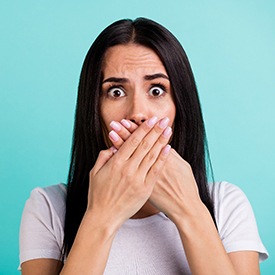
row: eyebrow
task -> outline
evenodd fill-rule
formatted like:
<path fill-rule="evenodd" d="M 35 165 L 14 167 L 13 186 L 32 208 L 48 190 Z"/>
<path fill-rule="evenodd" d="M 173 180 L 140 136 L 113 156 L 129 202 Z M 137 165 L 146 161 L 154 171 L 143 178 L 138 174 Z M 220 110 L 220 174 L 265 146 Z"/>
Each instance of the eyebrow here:
<path fill-rule="evenodd" d="M 125 78 L 109 77 L 111 78 L 108 78 L 104 80 L 103 80 L 102 84 L 106 83 L 107 82 L 124 83 L 130 82 L 129 81 L 129 79 Z M 158 73 L 150 75 L 145 75 L 144 78 L 146 80 L 152 80 L 156 79 L 161 78 L 168 80 L 169 80 L 169 77 L 162 73 Z"/>
<path fill-rule="evenodd" d="M 146 80 L 153 80 L 159 78 L 163 78 L 167 80 L 169 80 L 169 77 L 166 75 L 162 73 L 157 73 L 152 75 L 147 75 L 143 78 Z"/>
<path fill-rule="evenodd" d="M 111 77 L 106 79 L 101 83 L 103 84 L 107 82 L 111 82 L 122 83 L 130 82 L 129 81 L 127 78 L 119 78 L 115 77 Z"/>

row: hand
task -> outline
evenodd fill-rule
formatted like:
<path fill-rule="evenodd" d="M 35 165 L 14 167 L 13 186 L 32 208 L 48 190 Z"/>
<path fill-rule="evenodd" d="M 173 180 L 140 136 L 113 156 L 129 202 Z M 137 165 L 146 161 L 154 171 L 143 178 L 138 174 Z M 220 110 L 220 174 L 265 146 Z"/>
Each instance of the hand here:
<path fill-rule="evenodd" d="M 191 166 L 172 148 L 171 151 L 163 167 L 155 185 L 152 193 L 149 200 L 152 204 L 162 212 L 166 214 L 176 225 L 178 222 L 184 216 L 193 214 L 194 208 L 198 202 L 200 205 L 201 202 L 198 189 L 192 170 Z"/>
<path fill-rule="evenodd" d="M 110 126 L 113 130 L 109 133 L 109 137 L 115 148 L 119 149 L 127 138 L 138 128 L 138 125 L 130 121 L 131 120 L 122 119 L 120 123 L 115 121 L 110 122 Z"/>
<path fill-rule="evenodd" d="M 171 129 L 167 124 L 156 123 L 156 118 L 152 118 L 145 122 L 135 130 L 133 134 L 126 140 L 115 154 L 114 147 L 100 152 L 96 163 L 90 173 L 90 184 L 87 211 L 91 211 L 105 217 L 106 221 L 113 224 L 118 227 L 127 219 L 134 215 L 144 204 L 149 198 L 152 192 L 157 176 L 169 154 L 169 147 L 166 147 L 171 135 Z"/>
<path fill-rule="evenodd" d="M 190 165 L 173 149 L 172 149 L 162 169 L 149 200 L 156 207 L 167 215 L 176 223 L 177 217 L 182 217 L 184 210 L 187 215 L 192 209 L 192 205 L 196 202 L 200 203 L 201 202 L 196 182 Z M 117 122 L 113 123 L 110 125 L 115 133 L 116 134 L 115 139 L 110 138 L 116 148 L 119 149 L 126 139 L 127 140 L 137 127 L 137 125 L 129 121 L 122 120 L 121 123 Z"/>

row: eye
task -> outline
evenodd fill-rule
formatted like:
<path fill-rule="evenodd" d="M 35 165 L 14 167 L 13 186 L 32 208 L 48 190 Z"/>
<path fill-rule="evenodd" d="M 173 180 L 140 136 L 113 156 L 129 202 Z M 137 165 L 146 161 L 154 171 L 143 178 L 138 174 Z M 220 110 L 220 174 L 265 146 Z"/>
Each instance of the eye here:
<path fill-rule="evenodd" d="M 155 97 L 159 97 L 163 95 L 166 91 L 164 87 L 161 85 L 162 86 L 158 85 L 160 86 L 153 86 L 149 91 L 149 95 Z"/>
<path fill-rule="evenodd" d="M 108 92 L 108 96 L 115 98 L 117 98 L 125 96 L 125 92 L 121 89 L 123 88 L 115 87 L 113 87 L 109 89 Z"/>

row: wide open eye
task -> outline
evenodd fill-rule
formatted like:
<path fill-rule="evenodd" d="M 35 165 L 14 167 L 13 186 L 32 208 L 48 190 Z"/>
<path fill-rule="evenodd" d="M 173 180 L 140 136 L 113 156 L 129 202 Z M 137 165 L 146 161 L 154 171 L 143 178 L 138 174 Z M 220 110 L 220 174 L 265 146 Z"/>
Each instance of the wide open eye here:
<path fill-rule="evenodd" d="M 159 86 L 153 86 L 149 91 L 149 95 L 155 97 L 159 97 L 161 96 L 166 92 L 164 88 Z"/>
<path fill-rule="evenodd" d="M 125 96 L 125 93 L 122 88 L 117 87 L 113 87 L 109 89 L 108 92 L 108 96 L 115 98 L 117 98 Z"/>

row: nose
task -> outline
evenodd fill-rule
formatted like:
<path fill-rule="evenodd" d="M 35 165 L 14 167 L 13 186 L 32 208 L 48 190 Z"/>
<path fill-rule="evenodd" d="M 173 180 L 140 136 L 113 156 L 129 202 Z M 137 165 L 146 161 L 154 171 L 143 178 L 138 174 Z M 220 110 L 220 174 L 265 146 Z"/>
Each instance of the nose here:
<path fill-rule="evenodd" d="M 129 104 L 128 113 L 126 119 L 127 119 L 139 125 L 141 124 L 149 118 L 148 107 L 146 103 L 141 100 L 137 98 L 136 98 L 132 100 L 133 101 Z"/>

